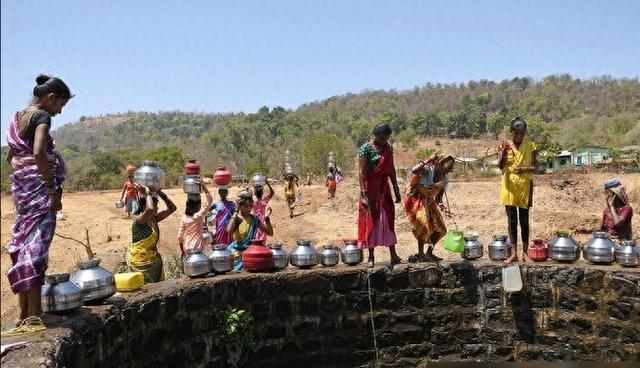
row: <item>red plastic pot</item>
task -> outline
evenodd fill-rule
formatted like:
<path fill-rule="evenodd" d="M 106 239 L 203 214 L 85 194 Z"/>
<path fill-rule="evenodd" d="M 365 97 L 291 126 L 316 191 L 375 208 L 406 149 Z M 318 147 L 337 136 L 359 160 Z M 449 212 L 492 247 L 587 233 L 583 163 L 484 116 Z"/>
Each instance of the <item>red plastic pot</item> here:
<path fill-rule="evenodd" d="M 200 166 L 196 161 L 195 159 L 192 159 L 188 160 L 184 167 L 185 173 L 185 175 L 199 175 L 200 173 Z"/>
<path fill-rule="evenodd" d="M 231 181 L 232 177 L 230 172 L 223 166 L 218 166 L 217 170 L 214 174 L 213 176 L 214 182 L 216 185 L 228 185 Z"/>
<path fill-rule="evenodd" d="M 528 248 L 528 255 L 531 260 L 538 262 L 546 261 L 548 257 L 548 248 L 542 239 L 534 239 L 532 243 Z"/>
<path fill-rule="evenodd" d="M 265 244 L 264 240 L 254 239 L 250 241 L 250 246 L 242 253 L 243 267 L 250 272 L 262 272 L 271 270 L 273 263 L 273 254 L 269 248 Z"/>

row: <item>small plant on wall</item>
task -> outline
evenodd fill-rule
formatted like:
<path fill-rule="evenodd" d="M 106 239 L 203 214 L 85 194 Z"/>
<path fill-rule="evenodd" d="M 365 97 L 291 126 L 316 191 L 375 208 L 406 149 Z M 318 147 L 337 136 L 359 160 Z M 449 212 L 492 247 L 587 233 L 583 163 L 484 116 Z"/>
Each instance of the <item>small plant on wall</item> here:
<path fill-rule="evenodd" d="M 227 306 L 227 309 L 216 312 L 216 316 L 218 323 L 218 327 L 216 331 L 216 345 L 223 347 L 227 354 L 227 362 L 233 367 L 239 367 L 245 364 L 247 360 L 249 350 L 253 348 L 255 341 L 254 342 L 253 323 L 254 319 L 248 311 Z"/>

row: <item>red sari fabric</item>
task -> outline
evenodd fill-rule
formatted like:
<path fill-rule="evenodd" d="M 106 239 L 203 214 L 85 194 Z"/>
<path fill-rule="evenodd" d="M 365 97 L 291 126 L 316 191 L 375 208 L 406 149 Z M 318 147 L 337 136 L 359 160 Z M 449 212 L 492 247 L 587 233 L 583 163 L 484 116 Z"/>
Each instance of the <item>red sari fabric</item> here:
<path fill-rule="evenodd" d="M 380 158 L 374 167 L 367 167 L 364 186 L 369 200 L 369 211 L 365 210 L 362 204 L 362 197 L 359 201 L 358 228 L 358 245 L 362 248 L 370 249 L 378 246 L 391 246 L 396 244 L 396 237 L 394 227 L 394 223 L 395 211 L 389 183 L 389 179 L 394 172 L 393 153 L 388 143 L 380 152 Z"/>

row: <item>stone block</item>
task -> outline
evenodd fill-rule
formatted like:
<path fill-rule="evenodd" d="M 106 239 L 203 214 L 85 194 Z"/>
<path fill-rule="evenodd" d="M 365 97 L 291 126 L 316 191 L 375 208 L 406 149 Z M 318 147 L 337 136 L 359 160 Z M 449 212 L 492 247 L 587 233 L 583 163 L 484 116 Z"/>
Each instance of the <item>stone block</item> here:
<path fill-rule="evenodd" d="M 493 342 L 491 343 L 498 342 L 503 342 L 504 340 L 504 335 L 503 331 L 496 330 L 489 328 L 485 328 L 480 331 L 479 337 L 480 341 L 487 342 Z"/>
<path fill-rule="evenodd" d="M 432 348 L 436 346 L 447 345 L 451 345 L 453 338 L 451 330 L 445 329 L 433 329 L 431 332 L 431 340 Z"/>
<path fill-rule="evenodd" d="M 439 307 L 446 306 L 450 304 L 450 294 L 448 291 L 440 289 L 426 289 L 425 292 L 425 304 L 424 302 L 425 307 Z"/>
<path fill-rule="evenodd" d="M 427 357 L 430 352 L 430 343 L 419 343 L 417 344 L 408 344 L 400 347 L 398 351 L 398 355 L 402 357 L 410 357 L 414 358 Z"/>
<path fill-rule="evenodd" d="M 480 333 L 477 329 L 471 328 L 458 328 L 458 329 L 451 331 L 452 335 L 455 340 L 464 344 L 474 344 L 479 343 L 480 339 Z"/>
<path fill-rule="evenodd" d="M 177 312 L 179 308 L 179 298 L 176 296 L 168 296 L 163 299 L 161 305 L 164 314 L 164 318 L 172 318 Z"/>
<path fill-rule="evenodd" d="M 403 293 L 402 294 L 402 306 L 406 308 L 411 307 L 422 309 L 424 306 L 425 293 L 423 289 L 416 289 L 414 290 L 409 290 Z"/>
<path fill-rule="evenodd" d="M 366 288 L 366 280 L 363 276 L 362 272 L 358 270 L 354 270 L 347 273 L 339 274 L 332 277 L 331 281 L 333 286 L 333 290 L 340 291 L 360 290 Z"/>
<path fill-rule="evenodd" d="M 501 299 L 485 299 L 485 307 L 488 308 L 495 308 L 501 306 Z"/>
<path fill-rule="evenodd" d="M 638 287 L 637 287 L 636 283 L 626 279 L 627 278 L 613 276 L 609 283 L 609 289 L 618 296 L 627 297 L 631 297 L 637 295 L 638 291 Z"/>
<path fill-rule="evenodd" d="M 267 325 L 264 330 L 265 330 L 264 334 L 265 338 L 269 340 L 274 339 L 279 339 L 283 338 L 287 336 L 287 330 L 286 325 L 278 323 L 273 323 Z"/>
<path fill-rule="evenodd" d="M 489 356 L 493 356 L 500 357 L 504 360 L 507 361 L 513 360 L 514 356 L 514 348 L 511 346 L 490 346 L 489 349 Z"/>
<path fill-rule="evenodd" d="M 420 327 L 415 325 L 401 324 L 397 324 L 392 327 L 393 331 L 399 331 L 401 339 L 399 340 L 403 343 L 420 343 L 425 342 L 425 335 L 424 331 Z"/>
<path fill-rule="evenodd" d="M 551 306 L 553 301 L 553 297 L 552 292 L 550 288 L 532 287 L 529 293 L 532 307 L 537 308 L 547 308 Z"/>
<path fill-rule="evenodd" d="M 598 331 L 599 336 L 602 337 L 613 340 L 617 340 L 620 336 L 621 330 L 619 327 L 612 325 L 604 324 L 606 325 L 600 325 Z"/>
<path fill-rule="evenodd" d="M 193 363 L 197 363 L 201 361 L 205 355 L 206 349 L 206 345 L 203 341 L 199 340 L 189 341 L 188 347 L 188 351 L 189 361 Z"/>
<path fill-rule="evenodd" d="M 461 358 L 466 359 L 471 358 L 483 360 L 483 359 L 487 354 L 487 346 L 483 344 L 467 344 L 463 346 L 461 354 Z"/>
<path fill-rule="evenodd" d="M 479 297 L 477 289 L 471 288 L 458 288 L 451 291 L 451 303 L 457 305 L 475 305 L 478 301 Z"/>
<path fill-rule="evenodd" d="M 349 315 L 345 315 L 340 318 L 340 324 L 345 331 L 349 331 L 366 328 L 367 320 L 361 316 L 357 314 L 353 314 Z"/>
<path fill-rule="evenodd" d="M 527 278 L 530 285 L 534 285 L 537 287 L 544 287 L 545 284 L 549 284 L 554 278 L 553 275 L 557 274 L 558 268 L 556 267 L 535 267 L 527 267 Z"/>
<path fill-rule="evenodd" d="M 154 322 L 158 320 L 159 316 L 160 308 L 160 303 L 161 305 L 160 299 L 155 299 L 140 305 L 138 311 L 138 315 L 140 319 L 146 322 Z"/>
<path fill-rule="evenodd" d="M 483 285 L 494 285 L 498 284 L 502 282 L 502 278 L 501 268 L 497 266 L 489 266 L 481 268 L 480 273 L 480 280 Z"/>
<path fill-rule="evenodd" d="M 212 299 L 214 305 L 223 307 L 227 305 L 236 303 L 237 299 L 237 288 L 234 280 L 229 279 L 225 279 L 215 283 L 212 292 Z"/>
<path fill-rule="evenodd" d="M 270 310 L 270 304 L 267 302 L 257 302 L 251 304 L 250 311 L 255 321 L 264 321 L 268 319 Z"/>
<path fill-rule="evenodd" d="M 587 294 L 583 294 L 581 297 L 582 301 L 582 304 L 585 310 L 589 312 L 595 312 L 599 309 L 599 304 L 598 300 L 595 296 Z"/>
<path fill-rule="evenodd" d="M 378 347 L 382 348 L 396 346 L 400 339 L 399 333 L 392 331 L 378 331 L 376 336 Z"/>
<path fill-rule="evenodd" d="M 346 305 L 347 309 L 354 312 L 361 313 L 369 312 L 370 308 L 369 297 L 367 293 L 361 292 L 353 292 L 346 295 Z M 385 302 L 380 305 L 384 305 L 388 307 L 393 308 L 397 306 L 395 293 L 388 293 L 376 295 L 376 298 L 379 297 Z"/>
<path fill-rule="evenodd" d="M 559 289 L 558 298 L 558 304 L 561 309 L 576 311 L 578 306 L 579 306 L 580 300 L 579 294 L 574 290 L 570 288 L 564 287 Z"/>
<path fill-rule="evenodd" d="M 368 277 L 371 288 L 379 290 L 384 290 L 388 288 L 385 269 L 380 268 L 368 273 Z M 366 278 L 365 281 L 366 284 Z"/>
<path fill-rule="evenodd" d="M 409 270 L 409 285 L 414 288 L 439 287 L 442 279 L 442 272 L 440 268 L 436 266 L 431 267 L 421 268 Z"/>
<path fill-rule="evenodd" d="M 386 279 L 387 287 L 393 290 L 399 290 L 408 288 L 409 284 L 409 272 L 407 268 L 402 268 L 398 270 L 394 270 L 387 272 Z"/>
<path fill-rule="evenodd" d="M 320 295 L 327 294 L 330 289 L 330 284 L 329 279 L 318 274 L 310 273 L 298 273 L 294 275 L 288 275 L 286 279 L 286 290 L 289 295 Z"/>
<path fill-rule="evenodd" d="M 578 333 L 583 334 L 591 333 L 593 328 L 592 323 L 591 321 L 583 318 L 574 318 L 569 321 L 569 325 L 575 329 Z"/>
<path fill-rule="evenodd" d="M 603 270 L 588 268 L 584 270 L 582 285 L 581 290 L 585 293 L 594 293 L 599 291 L 603 289 L 605 274 Z"/>
<path fill-rule="evenodd" d="M 292 323 L 292 329 L 295 336 L 303 336 L 314 335 L 316 332 L 317 326 L 316 322 L 304 320 L 303 321 L 299 321 Z"/>
<path fill-rule="evenodd" d="M 320 302 L 320 311 L 323 313 L 334 313 L 345 308 L 346 302 L 346 296 L 342 294 L 332 293 L 321 297 Z"/>
<path fill-rule="evenodd" d="M 625 301 L 615 300 L 608 302 L 606 307 L 607 313 L 610 317 L 619 320 L 624 321 L 628 321 L 634 308 L 632 304 Z"/>
<path fill-rule="evenodd" d="M 317 316 L 320 311 L 320 301 L 321 297 L 318 295 L 306 295 L 299 300 L 298 306 L 298 310 L 300 315 L 307 316 Z"/>
<path fill-rule="evenodd" d="M 376 329 L 383 329 L 393 324 L 395 320 L 395 313 L 389 313 L 385 312 L 376 312 L 374 316 L 374 322 Z"/>
<path fill-rule="evenodd" d="M 293 312 L 292 309 L 292 305 L 289 299 L 282 299 L 284 300 L 279 300 L 271 303 L 271 314 L 272 318 L 286 318 L 291 316 Z"/>
<path fill-rule="evenodd" d="M 578 289 L 581 285 L 581 283 L 584 277 L 584 269 L 578 268 L 568 267 L 570 268 L 561 268 L 555 276 L 555 283 L 558 285 L 563 285 L 571 287 Z"/>
<path fill-rule="evenodd" d="M 637 325 L 634 329 L 634 327 L 625 328 L 622 332 L 622 339 L 623 343 L 628 344 L 635 344 L 640 343 L 640 331 Z"/>

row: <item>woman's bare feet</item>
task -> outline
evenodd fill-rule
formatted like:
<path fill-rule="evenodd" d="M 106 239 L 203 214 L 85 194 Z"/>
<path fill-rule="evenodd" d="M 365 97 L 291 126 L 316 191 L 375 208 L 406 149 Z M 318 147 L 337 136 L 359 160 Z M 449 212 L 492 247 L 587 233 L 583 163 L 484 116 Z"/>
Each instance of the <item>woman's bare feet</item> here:
<path fill-rule="evenodd" d="M 530 257 L 529 257 L 527 253 L 523 253 L 523 261 L 527 263 L 531 263 L 533 262 Z"/>
<path fill-rule="evenodd" d="M 393 265 L 400 264 L 404 261 L 398 256 L 395 257 L 391 259 L 391 264 Z"/>
<path fill-rule="evenodd" d="M 514 251 L 513 253 L 512 251 L 512 255 L 504 261 L 507 264 L 509 264 L 513 262 L 517 262 L 518 260 L 517 256 Z"/>

